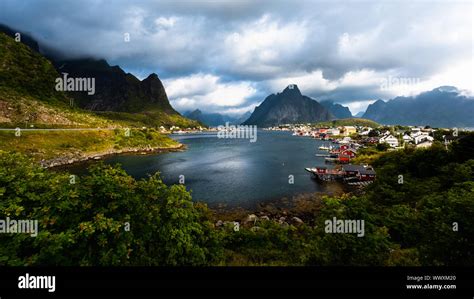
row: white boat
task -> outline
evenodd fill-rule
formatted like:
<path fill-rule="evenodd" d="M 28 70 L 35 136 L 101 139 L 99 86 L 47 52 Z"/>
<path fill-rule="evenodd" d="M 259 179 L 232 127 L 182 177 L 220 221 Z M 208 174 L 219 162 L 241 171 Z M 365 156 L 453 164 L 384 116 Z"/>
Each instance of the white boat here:
<path fill-rule="evenodd" d="M 329 147 L 322 145 L 317 149 L 322 150 L 330 150 L 330 147 Z"/>

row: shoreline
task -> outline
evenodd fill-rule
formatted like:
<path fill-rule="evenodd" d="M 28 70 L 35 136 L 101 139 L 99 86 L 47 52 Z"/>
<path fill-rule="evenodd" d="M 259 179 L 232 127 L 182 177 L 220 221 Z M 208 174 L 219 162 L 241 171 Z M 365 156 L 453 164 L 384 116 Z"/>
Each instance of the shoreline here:
<path fill-rule="evenodd" d="M 101 152 L 89 153 L 74 157 L 63 156 L 52 159 L 39 161 L 40 165 L 44 168 L 48 169 L 52 169 L 67 166 L 71 166 L 75 164 L 85 163 L 84 162 L 101 160 L 111 156 L 131 154 L 137 154 L 146 155 L 158 153 L 171 152 L 182 151 L 187 148 L 185 144 L 180 143 L 175 146 L 168 147 L 128 148 L 119 149 L 117 150 L 113 149 Z"/>
<path fill-rule="evenodd" d="M 225 226 L 231 223 L 237 222 L 242 226 L 249 228 L 256 227 L 263 221 L 271 221 L 283 226 L 292 225 L 299 225 L 303 224 L 310 225 L 314 225 L 316 219 L 323 204 L 324 197 L 338 197 L 353 193 L 342 190 L 339 191 L 330 193 L 318 192 L 301 193 L 294 195 L 259 203 L 255 208 L 241 207 L 208 207 L 212 214 L 212 220 L 215 227 Z"/>

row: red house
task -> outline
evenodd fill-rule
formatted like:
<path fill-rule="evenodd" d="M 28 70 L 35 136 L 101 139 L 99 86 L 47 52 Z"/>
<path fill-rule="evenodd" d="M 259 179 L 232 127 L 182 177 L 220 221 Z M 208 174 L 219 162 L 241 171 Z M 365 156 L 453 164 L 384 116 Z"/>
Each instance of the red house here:
<path fill-rule="evenodd" d="M 339 149 L 342 153 L 343 150 L 345 150 L 349 149 L 349 145 L 345 144 L 343 146 L 342 144 L 339 148 Z"/>
<path fill-rule="evenodd" d="M 341 150 L 338 157 L 340 163 L 349 163 L 351 159 L 355 158 L 356 157 L 356 153 L 354 150 L 350 149 L 343 149 L 345 150 Z"/>

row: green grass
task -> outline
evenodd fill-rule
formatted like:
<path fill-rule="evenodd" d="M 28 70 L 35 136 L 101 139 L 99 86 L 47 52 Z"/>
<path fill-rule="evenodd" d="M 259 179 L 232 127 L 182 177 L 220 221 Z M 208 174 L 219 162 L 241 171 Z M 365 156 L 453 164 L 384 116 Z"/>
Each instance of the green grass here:
<path fill-rule="evenodd" d="M 15 137 L 15 131 L 0 131 L 0 150 L 23 153 L 33 158 L 37 161 L 53 159 L 59 157 L 78 158 L 82 156 L 98 154 L 109 153 L 119 150 L 141 149 L 152 148 L 170 148 L 178 146 L 179 143 L 168 137 L 152 129 L 143 129 L 145 130 L 132 129 L 129 136 L 125 135 L 126 129 L 116 129 L 114 130 L 91 130 L 69 131 L 22 131 L 19 137 Z"/>
<path fill-rule="evenodd" d="M 180 115 L 176 114 L 169 114 L 159 111 L 149 111 L 151 112 L 137 113 L 113 112 L 94 112 L 95 115 L 111 120 L 126 124 L 130 126 L 140 126 L 153 127 L 166 126 L 164 127 L 178 126 L 181 128 L 196 128 L 202 125 L 196 121 L 188 119 Z"/>
<path fill-rule="evenodd" d="M 33 51 L 27 46 L 5 35 L 0 32 L 0 127 L 19 127 L 24 128 L 32 125 L 43 128 L 79 128 L 83 127 L 92 128 L 141 127 L 178 126 L 182 128 L 200 127 L 200 123 L 188 119 L 178 114 L 162 112 L 161 109 L 137 113 L 113 112 L 95 112 L 74 108 L 69 105 L 70 99 L 65 93 L 55 90 L 55 80 L 60 76 L 51 62 L 40 54 Z M 134 102 L 129 104 L 133 106 Z"/>
<path fill-rule="evenodd" d="M 314 126 L 319 127 L 328 127 L 347 126 L 360 126 L 376 128 L 380 126 L 378 123 L 371 120 L 360 118 L 347 118 L 345 119 L 340 119 L 331 121 L 319 122 L 314 124 Z"/>

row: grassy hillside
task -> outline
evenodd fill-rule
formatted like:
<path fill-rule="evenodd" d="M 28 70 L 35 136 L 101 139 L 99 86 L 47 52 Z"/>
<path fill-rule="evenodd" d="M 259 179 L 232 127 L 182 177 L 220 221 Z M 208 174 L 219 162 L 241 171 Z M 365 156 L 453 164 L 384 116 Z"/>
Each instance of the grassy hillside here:
<path fill-rule="evenodd" d="M 22 131 L 20 136 L 15 136 L 15 131 L 0 131 L 0 150 L 22 152 L 32 157 L 37 161 L 55 159 L 61 159 L 62 161 L 79 160 L 92 156 L 117 152 L 138 151 L 162 148 L 175 148 L 180 144 L 153 129 L 132 129 L 132 134 L 125 138 L 123 132 L 125 128 L 158 127 L 162 125 L 168 127 L 175 125 L 185 128 L 200 126 L 197 122 L 189 120 L 177 114 L 169 115 L 161 111 L 145 112 L 138 114 L 109 112 L 105 113 L 96 113 L 76 108 L 67 94 L 55 90 L 55 80 L 60 76 L 50 61 L 27 46 L 0 32 L 0 128 L 42 129 L 51 128 L 69 129 L 74 128 L 102 128 L 100 130 L 54 131 L 49 130 L 37 131 Z"/>
<path fill-rule="evenodd" d="M 153 129 L 131 129 L 128 137 L 126 134 L 126 129 L 108 129 L 92 130 L 82 129 L 65 131 L 57 130 L 21 131 L 20 136 L 15 136 L 15 131 L 0 131 L 0 150 L 7 151 L 24 153 L 38 162 L 50 160 L 56 164 L 62 164 L 74 161 L 84 160 L 91 157 L 121 152 L 146 151 L 159 148 L 160 149 L 175 148 L 179 146 L 178 142 L 160 133 Z"/>
<path fill-rule="evenodd" d="M 370 127 L 375 128 L 380 126 L 381 125 L 371 120 L 360 118 L 347 118 L 345 119 L 341 119 L 316 123 L 315 126 L 318 127 L 325 127 L 346 126 L 359 126 Z"/>
<path fill-rule="evenodd" d="M 0 34 L 0 127 L 23 127 L 32 125 L 36 127 L 119 127 L 123 124 L 107 120 L 106 118 L 91 114 L 81 110 L 72 108 L 70 104 L 70 99 L 63 93 L 55 90 L 55 79 L 59 76 L 51 62 L 22 43 L 18 42 L 2 33 Z"/>
<path fill-rule="evenodd" d="M 44 127 L 140 127 L 146 126 L 150 127 L 169 126 L 176 125 L 182 127 L 196 127 L 200 124 L 177 114 L 170 115 L 161 111 L 147 112 L 136 114 L 120 112 L 95 113 L 73 107 L 74 103 L 67 94 L 55 90 L 55 80 L 60 76 L 50 61 L 27 46 L 0 32 L 0 127 L 23 127 L 27 126 Z"/>

